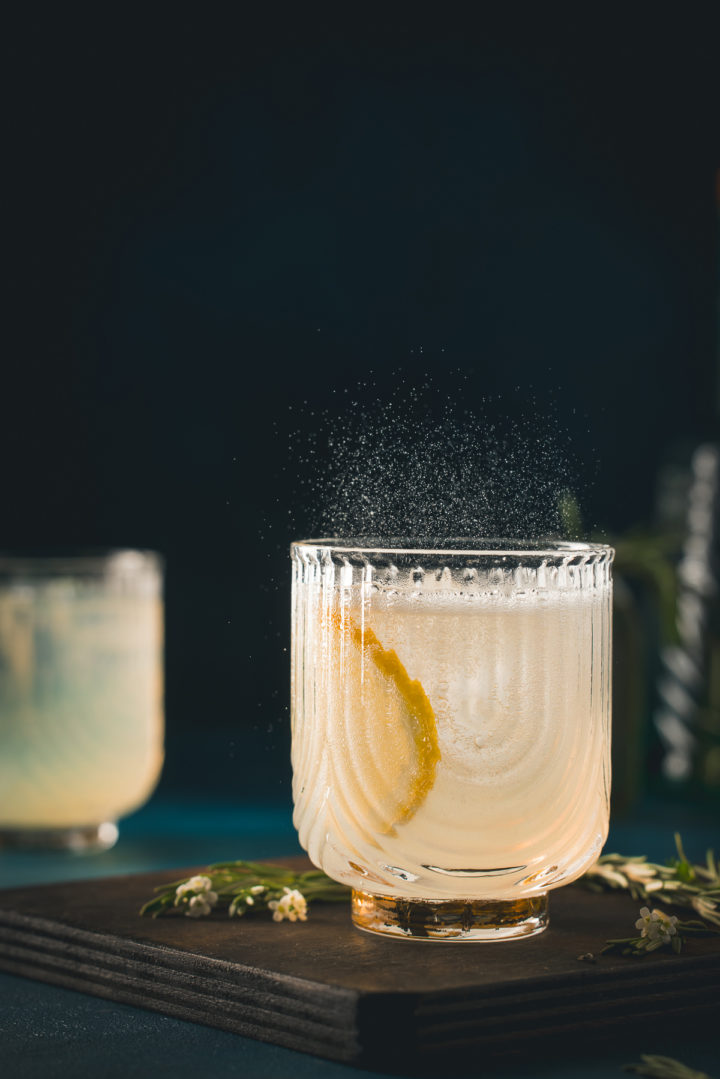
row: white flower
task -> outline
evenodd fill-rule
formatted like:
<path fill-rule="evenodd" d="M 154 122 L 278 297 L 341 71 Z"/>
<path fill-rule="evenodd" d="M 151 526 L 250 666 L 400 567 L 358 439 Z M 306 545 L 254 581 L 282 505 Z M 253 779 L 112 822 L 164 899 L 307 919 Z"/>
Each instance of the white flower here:
<path fill-rule="evenodd" d="M 678 917 L 668 915 L 663 911 L 655 908 L 652 913 L 656 919 L 656 923 L 658 927 L 657 932 L 658 938 L 664 943 L 669 943 L 672 936 L 677 934 Z"/>
<path fill-rule="evenodd" d="M 186 906 L 185 914 L 190 917 L 197 918 L 209 914 L 218 901 L 217 893 L 212 890 L 212 882 L 209 877 L 197 875 L 191 878 L 176 888 L 174 906 Z"/>
<path fill-rule="evenodd" d="M 210 892 L 212 888 L 212 882 L 209 877 L 197 875 L 191 878 L 176 889 L 176 897 L 179 899 L 189 894 L 196 894 L 206 892 Z"/>
<path fill-rule="evenodd" d="M 648 907 L 642 907 L 640 911 L 640 918 L 635 922 L 635 927 L 641 930 L 641 936 L 656 946 L 670 942 L 672 936 L 676 935 L 678 919 L 676 916 L 669 916 L 663 911 L 656 908 L 651 912 Z"/>
<path fill-rule="evenodd" d="M 264 885 L 256 885 L 250 888 L 250 893 L 253 895 L 259 895 L 265 892 L 266 889 Z"/>
<path fill-rule="evenodd" d="M 187 909 L 185 912 L 188 917 L 198 918 L 210 914 L 218 899 L 217 893 L 211 890 L 207 890 L 200 894 L 194 895 L 189 901 Z"/>
<path fill-rule="evenodd" d="M 653 921 L 651 913 L 648 907 L 644 907 L 640 909 L 640 918 L 635 923 L 635 928 L 640 929 L 643 937 L 648 936 Z"/>
<path fill-rule="evenodd" d="M 283 896 L 278 900 L 271 901 L 268 906 L 273 912 L 273 920 L 279 922 L 287 918 L 292 922 L 298 920 L 307 921 L 307 902 L 300 891 L 285 887 Z"/>

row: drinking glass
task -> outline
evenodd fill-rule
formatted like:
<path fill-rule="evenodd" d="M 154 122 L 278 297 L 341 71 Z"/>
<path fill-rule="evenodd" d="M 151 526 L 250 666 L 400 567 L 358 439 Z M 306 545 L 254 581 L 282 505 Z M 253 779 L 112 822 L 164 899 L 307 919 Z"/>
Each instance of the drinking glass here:
<path fill-rule="evenodd" d="M 548 892 L 577 878 L 598 858 L 607 835 L 609 813 L 612 549 L 603 545 L 463 539 L 439 541 L 363 538 L 303 540 L 292 545 L 292 743 L 294 823 L 313 864 L 352 889 L 352 919 L 358 928 L 396 936 L 448 940 L 495 940 L 538 933 L 548 925 Z"/>
<path fill-rule="evenodd" d="M 140 806 L 154 789 L 163 762 L 163 638 L 162 561 L 155 553 L 125 550 L 91 556 L 31 557 L 0 555 L 0 846 L 86 849 L 104 849 L 116 842 L 118 818 Z"/>

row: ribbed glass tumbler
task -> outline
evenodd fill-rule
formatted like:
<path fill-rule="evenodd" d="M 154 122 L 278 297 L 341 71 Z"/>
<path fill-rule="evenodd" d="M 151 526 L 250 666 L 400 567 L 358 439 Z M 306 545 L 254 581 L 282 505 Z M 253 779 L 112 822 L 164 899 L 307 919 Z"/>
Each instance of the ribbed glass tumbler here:
<path fill-rule="evenodd" d="M 295 822 L 301 842 L 315 865 L 352 889 L 352 918 L 359 928 L 398 936 L 447 940 L 494 940 L 537 933 L 547 926 L 547 891 L 575 880 L 597 859 L 606 837 L 609 817 L 612 549 L 601 545 L 454 540 L 428 545 L 413 539 L 387 540 L 364 538 L 307 540 L 292 545 L 292 751 Z"/>

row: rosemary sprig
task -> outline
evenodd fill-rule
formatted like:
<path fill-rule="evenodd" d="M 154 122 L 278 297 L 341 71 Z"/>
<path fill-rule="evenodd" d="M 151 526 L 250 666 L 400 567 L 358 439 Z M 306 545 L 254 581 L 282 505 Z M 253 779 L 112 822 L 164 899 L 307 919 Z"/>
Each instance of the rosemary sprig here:
<path fill-rule="evenodd" d="M 668 944 L 678 954 L 689 936 L 720 935 L 720 868 L 713 851 L 707 851 L 705 864 L 692 864 L 686 856 L 680 835 L 675 833 L 676 855 L 667 866 L 651 863 L 644 856 L 628 857 L 617 854 L 604 855 L 582 878 L 586 887 L 596 892 L 619 890 L 627 891 L 635 901 L 659 902 L 670 908 L 692 912 L 694 917 L 683 920 L 658 908 L 651 911 L 647 906 L 642 908 L 635 928 L 641 929 L 641 935 L 608 941 L 600 954 L 610 952 L 640 957 Z"/>
<path fill-rule="evenodd" d="M 286 918 L 292 921 L 306 919 L 307 905 L 313 901 L 340 902 L 349 900 L 350 889 L 331 880 L 319 869 L 297 873 L 282 866 L 238 860 L 213 864 L 201 874 L 155 887 L 156 896 L 143 905 L 140 915 L 154 917 L 177 911 L 194 918 L 209 914 L 213 909 L 224 910 L 231 916 L 241 916 L 270 909 L 276 922 Z"/>
<path fill-rule="evenodd" d="M 670 907 L 691 912 L 694 917 L 682 920 L 659 909 L 642 908 L 635 927 L 641 930 L 640 936 L 609 940 L 599 954 L 616 951 L 624 955 L 643 956 L 667 944 L 679 953 L 687 937 L 720 934 L 720 867 L 712 851 L 708 851 L 704 865 L 692 864 L 685 855 L 680 834 L 675 834 L 677 856 L 667 865 L 652 864 L 643 856 L 628 857 L 617 854 L 604 855 L 581 878 L 586 887 L 596 892 L 625 890 L 637 901 L 660 902 Z M 296 873 L 283 866 L 239 860 L 212 864 L 202 874 L 158 886 L 155 895 L 140 910 L 141 915 L 155 917 L 171 913 L 181 913 L 191 917 L 207 916 L 213 909 L 226 910 L 231 917 L 270 910 L 275 920 L 305 920 L 309 902 L 348 902 L 350 889 L 333 881 L 319 869 Z M 582 959 L 596 959 L 588 953 Z"/>
<path fill-rule="evenodd" d="M 711 929 L 700 920 L 681 921 L 676 918 L 671 919 L 661 911 L 650 912 L 646 906 L 641 911 L 641 919 L 636 924 L 643 920 L 647 922 L 648 932 L 644 935 L 634 937 L 609 940 L 598 954 L 617 953 L 627 956 L 640 957 L 669 944 L 673 951 L 679 954 L 689 935 L 704 936 L 720 934 L 720 930 Z"/>
<path fill-rule="evenodd" d="M 720 928 L 720 866 L 711 849 L 707 851 L 705 864 L 691 864 L 685 853 L 680 835 L 675 833 L 677 856 L 666 865 L 651 863 L 643 856 L 628 857 L 617 854 L 604 855 L 587 871 L 582 879 L 585 886 L 594 891 L 625 890 L 637 901 L 659 901 L 671 907 L 691 910 L 706 922 Z"/>

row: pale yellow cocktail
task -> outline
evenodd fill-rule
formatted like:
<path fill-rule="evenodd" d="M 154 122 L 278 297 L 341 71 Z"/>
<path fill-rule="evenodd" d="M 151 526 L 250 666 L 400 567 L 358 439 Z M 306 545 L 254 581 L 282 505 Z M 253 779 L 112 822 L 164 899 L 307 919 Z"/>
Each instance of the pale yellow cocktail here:
<path fill-rule="evenodd" d="M 575 879 L 597 859 L 607 834 L 609 785 L 610 655 L 610 550 L 601 546 L 557 545 L 549 548 L 471 547 L 468 540 L 446 551 L 364 545 L 330 540 L 294 545 L 293 736 L 295 820 L 302 843 L 316 866 L 355 889 L 354 918 L 363 928 L 448 939 L 490 939 L 536 931 L 546 924 L 546 891 Z"/>

